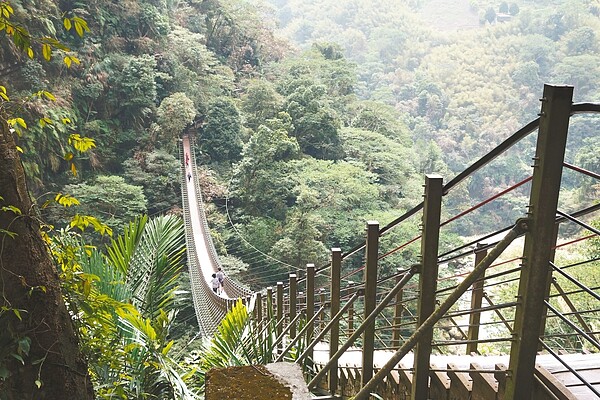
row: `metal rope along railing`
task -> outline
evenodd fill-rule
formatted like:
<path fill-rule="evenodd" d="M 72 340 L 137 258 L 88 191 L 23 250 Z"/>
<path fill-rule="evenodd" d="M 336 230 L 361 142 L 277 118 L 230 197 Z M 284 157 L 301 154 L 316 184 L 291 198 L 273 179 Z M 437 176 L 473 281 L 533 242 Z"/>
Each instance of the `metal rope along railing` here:
<path fill-rule="evenodd" d="M 564 146 L 557 137 L 566 137 L 566 125 L 559 121 L 584 110 L 599 112 L 598 105 L 580 106 L 562 100 L 564 88 L 548 87 L 543 99 L 541 117 L 527 125 L 445 185 L 435 186 L 436 177 L 428 177 L 425 193 L 425 201 L 381 229 L 375 224 L 368 223 L 366 241 L 345 253 L 333 250 L 330 264 L 317 268 L 314 272 L 330 270 L 329 290 L 319 293 L 319 317 L 313 312 L 296 319 L 309 307 L 308 287 L 313 284 L 308 274 L 287 284 L 279 282 L 276 292 L 267 290 L 266 313 L 277 314 L 281 329 L 302 319 L 320 326 L 320 331 L 309 340 L 298 360 L 315 362 L 315 368 L 310 384 L 314 389 L 326 375 L 329 394 L 339 391 L 338 367 L 341 355 L 362 335 L 362 364 L 357 379 L 362 387 L 356 399 L 366 399 L 367 394 L 386 382 L 399 381 L 390 374 L 392 370 L 409 374 L 411 398 L 425 398 L 430 371 L 429 360 L 432 350 L 457 352 L 457 346 L 466 346 L 466 354 L 477 353 L 483 344 L 503 347 L 512 354 L 508 369 L 499 365 L 496 369 L 483 368 L 435 369 L 435 373 L 466 371 L 470 373 L 494 374 L 500 391 L 508 398 L 525 398 L 535 384 L 548 393 L 555 389 L 548 382 L 544 370 L 535 367 L 536 345 L 545 320 L 559 320 L 557 316 L 531 313 L 544 306 L 544 298 L 554 299 L 554 294 L 543 295 L 545 289 L 528 287 L 551 282 L 539 261 L 562 248 L 552 243 L 555 225 L 573 221 L 564 213 L 558 213 L 555 206 L 560 184 L 560 168 L 564 160 Z M 440 224 L 438 201 L 453 188 L 538 128 L 540 130 L 534 162 L 533 177 L 525 179 Z M 521 257 L 514 254 L 502 255 L 508 243 L 524 233 L 525 229 L 512 226 L 479 236 L 470 243 L 462 243 L 453 249 L 439 251 L 438 234 L 440 228 L 528 182 L 532 182 L 528 218 L 516 225 L 532 226 L 525 236 Z M 392 254 L 397 254 L 419 240 L 421 247 L 420 262 L 411 276 L 407 277 L 407 270 L 378 277 L 377 264 Z M 379 238 L 423 209 L 421 236 L 379 254 Z M 340 288 L 340 264 L 365 249 L 363 266 L 343 275 L 344 281 L 363 271 L 361 282 L 351 282 L 345 289 Z M 398 349 L 386 364 L 374 375 L 373 355 L 376 342 L 380 350 Z M 475 255 L 474 267 L 447 274 L 444 265 L 451 262 L 465 264 L 463 259 Z M 568 337 L 566 332 L 549 332 L 543 337 L 554 342 Z M 400 359 L 414 350 L 413 366 L 398 366 Z M 569 215 L 576 218 L 598 210 L 596 205 Z M 297 296 L 298 284 L 306 281 L 306 295 Z M 588 322 L 590 329 L 580 328 L 586 335 L 593 337 L 597 332 Z M 585 289 L 567 287 L 564 293 L 581 294 Z M 418 287 L 409 284 L 415 271 L 419 279 Z M 578 319 L 576 311 L 566 310 L 565 317 Z M 284 352 L 278 353 L 279 359 L 284 359 L 289 351 L 289 341 Z M 388 284 L 395 280 L 403 284 L 391 290 Z M 493 266 L 498 269 L 486 277 L 483 272 Z M 325 349 L 318 349 L 324 340 L 329 344 Z M 584 240 L 568 240 L 572 246 Z M 341 344 L 338 339 L 345 333 L 347 338 Z M 518 293 L 501 292 L 516 289 L 519 281 Z M 587 171 L 586 177 L 595 177 L 593 172 Z M 584 315 L 592 314 L 592 310 L 582 310 Z M 291 300 L 295 297 L 301 297 L 300 303 Z M 505 233 L 505 239 L 495 239 Z M 438 267 L 444 272 L 438 276 Z M 302 341 L 295 336 L 292 341 Z"/>

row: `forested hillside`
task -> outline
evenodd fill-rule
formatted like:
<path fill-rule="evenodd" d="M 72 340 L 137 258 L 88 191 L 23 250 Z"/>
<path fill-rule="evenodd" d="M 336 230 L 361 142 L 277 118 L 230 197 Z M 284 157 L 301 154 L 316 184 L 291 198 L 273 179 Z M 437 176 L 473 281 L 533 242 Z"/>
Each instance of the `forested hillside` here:
<path fill-rule="evenodd" d="M 22 178 L 12 139 L 14 135 L 34 205 L 19 211 L 3 197 L 14 188 L 0 187 L 1 216 L 26 213 L 41 231 L 59 272 L 55 287 L 31 284 L 25 277 L 11 273 L 27 302 L 50 289 L 60 299 L 59 278 L 68 299 L 64 315 L 77 315 L 75 327 L 89 366 L 89 376 L 100 399 L 151 393 L 159 398 L 188 397 L 184 380 L 194 376 L 198 360 L 183 359 L 194 332 L 192 309 L 183 268 L 183 232 L 179 216 L 181 207 L 178 138 L 185 133 L 196 136 L 202 188 L 216 245 L 228 273 L 257 289 L 272 284 L 308 263 L 324 264 L 331 246 L 347 250 L 364 239 L 364 221 L 377 220 L 384 226 L 421 200 L 423 174 L 436 172 L 447 180 L 537 115 L 543 82 L 574 84 L 576 101 L 600 101 L 600 0 L 490 2 L 437 0 L 370 1 L 274 0 L 270 3 L 245 0 L 126 0 L 122 1 L 16 0 L 0 2 L 0 119 L 12 165 L 0 165 L 7 176 Z M 518 148 L 479 173 L 445 200 L 444 212 L 450 216 L 526 177 L 531 163 Z M 586 118 L 573 119 L 569 159 L 592 171 L 600 170 L 599 141 Z M 0 359 L 0 387 L 23 358 L 34 368 L 31 337 L 9 329 L 0 335 L 5 351 Z M 526 187 L 484 209 L 486 228 L 498 228 L 524 213 Z M 585 185 L 568 173 L 563 181 L 570 194 L 561 200 L 571 207 L 597 198 L 597 185 Z M 399 244 L 419 234 L 418 220 L 385 236 L 382 247 Z M 442 234 L 442 246 L 475 231 L 469 216 Z M 382 275 L 415 258 L 417 249 L 409 248 L 381 262 Z M 4 300 L 0 320 L 16 327 L 22 322 L 21 310 Z M 153 259 L 135 259 L 130 252 L 144 251 L 161 244 Z M 47 375 L 31 369 L 30 386 L 43 386 Z M 152 286 L 142 279 L 150 270 L 160 278 Z M 2 237 L 14 239 L 14 233 L 0 224 Z M 168 357 L 175 338 L 179 359 Z M 343 268 L 355 268 L 361 260 L 347 260 Z M 41 347 L 36 362 L 47 360 Z"/>
<path fill-rule="evenodd" d="M 47 210 L 48 219 L 60 226 L 75 212 L 97 215 L 118 233 L 134 215 L 162 213 L 179 208 L 179 184 L 176 139 L 185 131 L 198 134 L 207 200 L 215 200 L 211 218 L 220 251 L 233 270 L 251 268 L 245 277 L 260 285 L 282 278 L 292 267 L 325 262 L 330 246 L 350 247 L 361 238 L 364 220 L 376 218 L 385 224 L 419 200 L 423 173 L 438 172 L 448 179 L 535 116 L 543 82 L 574 84 L 576 100 L 599 100 L 599 6 L 597 1 L 489 3 L 429 1 L 274 1 L 272 6 L 252 1 L 189 1 L 63 2 L 14 2 L 16 15 L 46 33 L 56 32 L 77 54 L 81 63 L 68 70 L 56 60 L 49 63 L 4 51 L 4 86 L 22 98 L 42 88 L 57 96 L 54 102 L 37 100 L 25 104 L 23 111 L 29 124 L 19 141 L 31 188 L 37 196 L 56 191 L 70 194 L 81 200 L 79 208 Z M 457 210 L 521 179 L 530 165 L 517 150 L 470 181 L 458 198 L 449 200 L 448 210 Z M 588 152 L 598 144 L 581 119 L 576 122 L 576 157 L 587 167 L 598 166 L 598 156 Z M 91 32 L 83 39 L 55 28 L 59 13 L 87 18 Z M 95 139 L 97 146 L 86 155 L 63 160 L 70 131 Z M 267 266 L 241 264 L 258 250 L 282 262 Z M 496 211 L 503 216 L 519 215 L 519 200 L 510 196 Z M 42 117 L 71 121 L 66 125 L 33 123 Z M 455 233 L 472 234 L 468 218 Z M 78 168 L 76 177 L 69 172 L 71 162 Z M 575 193 L 572 202 L 587 194 Z"/>

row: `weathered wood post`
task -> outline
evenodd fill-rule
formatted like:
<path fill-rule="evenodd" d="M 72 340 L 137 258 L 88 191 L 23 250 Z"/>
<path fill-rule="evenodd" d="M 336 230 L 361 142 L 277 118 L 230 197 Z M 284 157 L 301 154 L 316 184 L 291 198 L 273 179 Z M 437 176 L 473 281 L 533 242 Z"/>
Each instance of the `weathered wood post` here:
<path fill-rule="evenodd" d="M 256 295 L 255 305 L 254 309 L 255 319 L 256 323 L 255 324 L 258 328 L 259 332 L 260 331 L 263 321 L 263 309 L 262 294 L 259 292 L 257 292 Z"/>
<path fill-rule="evenodd" d="M 277 304 L 276 315 L 277 323 L 282 320 L 284 314 L 283 291 L 284 291 L 283 282 L 277 282 L 277 294 L 276 292 L 277 300 Z M 279 337 L 283 330 L 284 323 L 280 323 L 276 330 L 276 336 Z"/>
<path fill-rule="evenodd" d="M 309 344 L 312 340 L 314 333 L 314 323 L 308 323 L 313 317 L 315 312 L 314 306 L 315 300 L 315 264 L 306 264 L 306 319 L 308 325 L 306 332 L 306 344 Z M 307 370 L 311 370 L 313 355 L 312 349 L 307 355 L 306 363 L 309 368 Z"/>
<path fill-rule="evenodd" d="M 267 290 L 266 299 L 266 306 L 265 304 L 266 309 L 265 312 L 267 320 L 270 321 L 273 317 L 275 315 L 273 307 L 274 306 L 273 295 L 273 289 L 270 285 L 266 290 Z"/>
<path fill-rule="evenodd" d="M 266 301 L 265 308 L 266 319 L 265 324 L 272 324 L 275 313 L 274 306 L 273 289 L 270 285 L 266 290 Z M 264 339 L 270 335 L 270 329 L 266 329 L 264 333 L 265 336 L 260 339 Z"/>
<path fill-rule="evenodd" d="M 348 311 L 348 322 L 347 327 L 348 337 L 352 336 L 354 332 L 354 303 L 352 303 L 349 308 Z M 350 281 L 348 284 L 351 285 L 354 283 Z"/>
<path fill-rule="evenodd" d="M 421 325 L 433 312 L 436 306 L 436 296 L 438 272 L 438 251 L 441 208 L 441 203 L 443 192 L 442 179 L 440 175 L 426 175 L 423 214 L 423 223 L 421 243 L 421 269 L 419 277 L 419 299 L 417 309 L 417 324 Z M 412 384 L 412 399 L 428 399 L 428 384 L 433 334 L 433 328 L 424 333 L 414 349 L 414 372 Z"/>
<path fill-rule="evenodd" d="M 550 261 L 554 262 L 555 255 L 556 251 L 556 245 L 558 240 L 559 228 L 560 224 L 555 222 L 554 227 L 553 235 L 552 248 L 550 257 Z M 545 301 L 549 301 L 549 297 L 553 280 L 552 268 L 548 268 L 547 278 L 546 285 L 545 293 L 546 293 Z M 545 330 L 547 314 L 547 306 L 544 304 L 542 312 L 542 321 L 540 327 L 540 336 L 543 336 L 545 334 Z M 540 342 L 538 346 L 538 351 L 542 351 L 543 347 Z M 577 317 L 581 318 L 580 316 Z"/>
<path fill-rule="evenodd" d="M 478 343 L 476 342 L 479 338 L 479 327 L 481 314 L 480 310 L 482 306 L 484 281 L 485 277 L 485 271 L 483 276 L 473 284 L 471 296 L 471 313 L 469 316 L 469 324 L 467 336 L 468 341 L 466 348 L 466 354 L 468 355 L 472 353 L 478 353 Z M 479 250 L 475 249 L 475 267 L 487 254 L 487 249 Z M 476 246 L 481 248 L 481 245 Z"/>
<path fill-rule="evenodd" d="M 403 298 L 403 289 L 398 292 L 396 296 L 394 310 L 393 324 L 392 335 L 391 347 L 394 349 L 398 349 L 400 345 L 401 335 L 400 333 L 401 329 L 400 325 L 402 323 L 404 307 L 402 302 Z M 402 269 L 397 268 L 396 284 L 401 280 L 403 276 L 401 273 Z"/>
<path fill-rule="evenodd" d="M 545 85 L 541 108 L 538 138 L 533 167 L 533 177 L 531 186 L 530 203 L 528 212 L 529 228 L 525 236 L 523 262 L 520 279 L 514 325 L 514 341 L 512 345 L 506 385 L 505 399 L 531 399 L 535 380 L 533 378 L 544 304 L 546 296 L 548 271 L 552 253 L 553 236 L 565 151 L 574 87 Z"/>
<path fill-rule="evenodd" d="M 319 296 L 321 307 L 326 301 L 326 297 L 325 290 L 324 288 L 320 288 L 319 292 Z M 319 318 L 320 324 L 320 328 L 321 330 L 324 329 L 325 325 L 325 313 L 321 313 L 320 317 Z"/>
<path fill-rule="evenodd" d="M 365 293 L 364 298 L 364 321 L 376 307 L 377 283 L 377 269 L 378 253 L 379 231 L 379 223 L 375 221 L 367 221 L 366 256 L 366 264 L 364 272 Z M 362 371 L 361 382 L 363 386 L 372 378 L 373 372 L 375 329 L 375 320 L 372 325 L 367 326 L 363 334 L 362 365 Z"/>
<path fill-rule="evenodd" d="M 289 293 L 288 291 L 289 299 L 289 320 L 292 325 L 290 328 L 289 333 L 290 339 L 294 339 L 296 336 L 296 322 L 292 323 L 296 316 L 297 312 L 297 302 L 298 298 L 297 285 L 297 275 L 292 272 L 289 276 Z"/>
<path fill-rule="evenodd" d="M 332 248 L 331 251 L 330 301 L 330 315 L 332 319 L 340 310 L 341 267 L 342 257 L 342 253 L 340 248 Z M 330 332 L 329 351 L 329 358 L 332 359 L 334 354 L 338 351 L 339 345 L 339 322 L 333 322 Z M 328 375 L 328 382 L 329 392 L 334 395 L 337 390 L 338 382 L 338 364 L 336 360 L 334 367 L 333 365 Z"/>

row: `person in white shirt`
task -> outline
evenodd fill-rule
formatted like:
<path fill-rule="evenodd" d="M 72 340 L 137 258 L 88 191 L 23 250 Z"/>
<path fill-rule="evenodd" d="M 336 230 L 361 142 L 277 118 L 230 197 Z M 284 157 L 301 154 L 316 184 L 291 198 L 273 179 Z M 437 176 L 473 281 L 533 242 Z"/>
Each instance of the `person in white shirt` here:
<path fill-rule="evenodd" d="M 220 284 L 216 274 L 212 274 L 211 284 L 213 292 L 217 293 L 218 295 L 218 290 L 220 286 Z"/>

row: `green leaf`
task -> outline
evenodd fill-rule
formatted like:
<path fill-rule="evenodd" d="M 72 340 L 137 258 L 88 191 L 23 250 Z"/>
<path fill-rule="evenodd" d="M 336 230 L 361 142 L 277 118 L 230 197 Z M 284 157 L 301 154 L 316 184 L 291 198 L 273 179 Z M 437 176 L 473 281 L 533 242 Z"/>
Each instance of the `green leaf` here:
<path fill-rule="evenodd" d="M 90 30 L 85 20 L 79 17 L 76 16 L 72 18 L 73 23 L 75 24 L 75 28 L 79 36 L 83 37 L 83 31 L 89 32 Z"/>
<path fill-rule="evenodd" d="M 24 366 L 25 365 L 24 358 L 23 360 L 22 356 L 16 353 L 11 353 L 10 355 L 14 358 L 21 362 Z"/>
<path fill-rule="evenodd" d="M 68 31 L 72 28 L 72 24 L 70 19 L 68 18 L 64 18 L 63 20 L 63 24 L 66 30 Z"/>
<path fill-rule="evenodd" d="M 11 212 L 15 214 L 16 215 L 22 215 L 22 213 L 20 209 L 12 205 L 7 205 L 9 206 L 4 206 L 0 208 L 0 211 L 7 212 Z"/>
<path fill-rule="evenodd" d="M 44 117 L 39 120 L 39 123 L 41 127 L 45 127 L 47 125 L 53 125 L 53 121 L 49 118 L 48 117 Z"/>
<path fill-rule="evenodd" d="M 27 128 L 27 124 L 25 122 L 22 118 L 13 118 L 7 120 L 8 123 L 11 127 L 20 126 L 26 129 Z"/>
<path fill-rule="evenodd" d="M 162 354 L 166 356 L 171 348 L 173 346 L 174 342 L 172 339 L 163 349 L 162 352 Z"/>
<path fill-rule="evenodd" d="M 5 87 L 1 85 L 0 86 L 0 98 L 1 98 L 6 101 L 9 101 L 9 97 L 7 95 L 7 91 Z M 0 30 L 1 32 L 1 28 Z"/>
<path fill-rule="evenodd" d="M 55 197 L 55 201 L 59 203 L 61 205 L 65 207 L 70 207 L 74 205 L 78 205 L 81 203 L 75 198 L 68 194 L 64 194 L 58 193 Z"/>
<path fill-rule="evenodd" d="M 19 338 L 18 345 L 18 350 L 20 354 L 23 354 L 28 355 L 30 350 L 31 339 L 27 336 L 20 339 Z"/>
<path fill-rule="evenodd" d="M 42 94 L 48 99 L 52 101 L 54 101 L 56 100 L 55 96 L 51 93 L 47 91 L 42 91 Z"/>
<path fill-rule="evenodd" d="M 83 137 L 79 133 L 75 133 L 70 135 L 68 142 L 73 145 L 75 149 L 83 153 L 89 150 L 94 147 L 96 147 L 94 139 Z"/>
<path fill-rule="evenodd" d="M 0 229 L 0 234 L 9 236 L 10 237 L 14 239 L 14 238 L 18 236 L 15 232 L 9 231 L 4 229 Z"/>
<path fill-rule="evenodd" d="M 45 43 L 42 46 L 42 53 L 45 60 L 49 61 L 51 60 L 52 50 L 51 46 Z"/>

